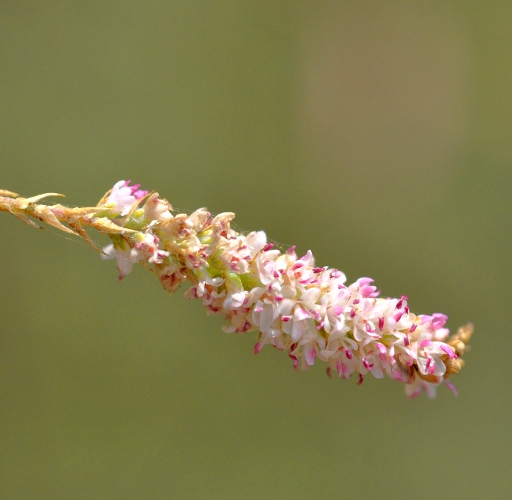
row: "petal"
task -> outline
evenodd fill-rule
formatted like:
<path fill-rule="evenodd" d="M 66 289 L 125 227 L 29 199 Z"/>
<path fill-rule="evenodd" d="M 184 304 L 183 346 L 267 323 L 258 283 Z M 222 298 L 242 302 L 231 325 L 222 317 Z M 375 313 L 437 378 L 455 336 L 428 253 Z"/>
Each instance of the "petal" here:
<path fill-rule="evenodd" d="M 259 326 L 261 331 L 266 333 L 270 328 L 272 324 L 273 320 L 273 308 L 271 304 L 264 304 L 262 307 L 262 311 L 260 317 L 260 322 Z"/>
<path fill-rule="evenodd" d="M 307 364 L 311 366 L 312 365 L 314 364 L 316 356 L 316 351 L 314 347 L 308 345 L 307 347 L 305 346 L 304 350 L 304 354 Z"/>

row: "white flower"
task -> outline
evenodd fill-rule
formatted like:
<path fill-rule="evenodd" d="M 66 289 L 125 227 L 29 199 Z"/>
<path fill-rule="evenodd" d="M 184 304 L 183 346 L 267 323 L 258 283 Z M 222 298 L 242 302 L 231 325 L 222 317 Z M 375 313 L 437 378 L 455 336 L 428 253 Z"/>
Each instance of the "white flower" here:
<path fill-rule="evenodd" d="M 132 249 L 129 247 L 123 248 L 117 247 L 111 244 L 103 248 L 101 257 L 105 260 L 117 258 L 117 267 L 120 273 L 119 277 L 120 281 L 122 279 L 131 272 L 134 262 L 137 262 L 137 260 L 132 260 Z"/>

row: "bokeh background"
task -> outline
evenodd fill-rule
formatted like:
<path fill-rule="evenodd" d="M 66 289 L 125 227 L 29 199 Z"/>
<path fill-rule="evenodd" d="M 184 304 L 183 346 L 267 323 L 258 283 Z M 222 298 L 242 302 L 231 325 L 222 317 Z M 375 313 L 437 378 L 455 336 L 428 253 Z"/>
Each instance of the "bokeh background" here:
<path fill-rule="evenodd" d="M 29 196 L 46 192 L 65 192 L 69 205 L 91 205 L 119 179 L 131 179 L 159 192 L 183 211 L 206 206 L 213 212 L 235 211 L 238 224 L 247 230 L 262 229 L 283 245 L 297 244 L 299 253 L 312 248 L 318 264 L 341 268 L 351 280 L 371 275 L 386 296 L 408 295 L 414 313 L 446 312 L 451 329 L 472 320 L 477 328 L 465 369 L 454 379 L 460 397 L 441 387 L 436 400 L 406 400 L 400 383 L 366 377 L 364 385 L 328 379 L 322 367 L 295 374 L 286 355 L 268 348 L 253 356 L 254 333 L 238 337 L 221 332 L 222 319 L 207 317 L 200 304 L 183 299 L 182 290 L 169 298 L 152 275 L 139 268 L 119 284 L 114 262 L 105 262 L 83 242 L 51 230 L 38 232 L 3 212 L 1 218 L 0 447 L 0 496 L 5 499 L 252 498 L 507 498 L 512 495 L 510 325 L 512 135 L 512 3 L 503 1 L 208 1 L 5 1 L 0 2 L 0 187 Z"/>

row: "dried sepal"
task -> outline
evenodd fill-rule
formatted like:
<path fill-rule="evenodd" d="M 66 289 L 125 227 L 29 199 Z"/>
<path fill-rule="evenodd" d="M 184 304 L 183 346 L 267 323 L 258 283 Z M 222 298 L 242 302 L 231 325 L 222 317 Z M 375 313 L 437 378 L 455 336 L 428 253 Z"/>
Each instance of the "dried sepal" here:
<path fill-rule="evenodd" d="M 8 197 L 15 198 L 19 196 L 18 194 L 7 190 L 4 190 L 0 189 L 0 196 L 4 196 Z"/>
<path fill-rule="evenodd" d="M 112 189 L 109 189 L 102 197 L 97 204 L 97 207 L 100 207 L 105 204 L 105 202 L 108 198 L 112 192 Z"/>
<path fill-rule="evenodd" d="M 28 214 L 60 230 L 69 234 L 78 235 L 77 232 L 63 225 L 57 217 L 53 212 L 50 207 L 43 205 L 34 205 L 30 204 L 27 208 Z"/>
<path fill-rule="evenodd" d="M 103 252 L 101 247 L 100 247 L 93 242 L 86 231 L 85 231 L 81 225 L 79 220 L 75 220 L 77 221 L 71 222 L 69 224 L 78 234 L 80 236 L 95 250 L 101 253 Z"/>
<path fill-rule="evenodd" d="M 444 378 L 447 378 L 448 375 L 453 374 L 459 373 L 459 372 L 462 368 L 464 365 L 464 360 L 459 358 L 455 358 L 453 359 L 449 359 L 445 361 L 446 371 Z"/>
<path fill-rule="evenodd" d="M 106 217 L 101 217 L 97 218 L 93 217 L 84 217 L 83 220 L 84 223 L 94 228 L 103 234 L 117 234 L 121 235 L 128 234 L 133 234 L 138 232 L 118 225 Z"/>
<path fill-rule="evenodd" d="M 9 210 L 9 212 L 19 219 L 21 220 L 28 225 L 35 228 L 40 229 L 44 229 L 44 228 L 40 226 L 26 216 L 22 213 L 14 210 Z"/>
<path fill-rule="evenodd" d="M 24 201 L 27 204 L 32 204 L 36 203 L 41 200 L 48 197 L 65 197 L 65 195 L 56 193 L 44 193 L 46 194 L 37 195 L 29 198 L 25 198 Z"/>
<path fill-rule="evenodd" d="M 448 339 L 447 344 L 453 348 L 456 354 L 460 357 L 470 350 L 470 346 L 468 344 L 474 331 L 474 327 L 472 323 L 468 323 L 458 329 L 457 333 L 452 336 Z"/>

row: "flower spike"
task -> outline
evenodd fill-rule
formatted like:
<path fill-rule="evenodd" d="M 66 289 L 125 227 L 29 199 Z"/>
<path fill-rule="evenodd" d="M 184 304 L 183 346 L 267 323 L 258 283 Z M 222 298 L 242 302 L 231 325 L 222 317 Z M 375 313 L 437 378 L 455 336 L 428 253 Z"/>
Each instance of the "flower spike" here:
<path fill-rule="evenodd" d="M 440 313 L 416 315 L 411 312 L 405 294 L 398 299 L 379 297 L 380 292 L 366 276 L 347 286 L 345 274 L 336 269 L 316 266 L 311 250 L 299 259 L 293 247 L 283 253 L 268 242 L 263 230 L 240 235 L 231 228 L 232 212 L 213 216 L 204 208 L 193 213 L 172 215 L 172 206 L 157 193 L 139 189 L 141 185 L 122 180 L 104 195 L 96 207 L 69 208 L 62 205 L 47 206 L 37 202 L 48 196 L 61 196 L 52 193 L 25 199 L 10 191 L 0 190 L 0 211 L 7 211 L 31 225 L 38 227 L 29 217 L 34 217 L 63 231 L 83 237 L 96 250 L 84 227 L 91 227 L 110 237 L 112 243 L 101 250 L 103 259 L 116 259 L 121 279 L 129 273 L 136 262 L 153 271 L 168 293 L 174 293 L 182 282 L 189 281 L 191 286 L 186 293 L 187 298 L 200 299 L 209 313 L 224 315 L 227 322 L 223 330 L 236 333 L 258 331 L 253 353 L 258 354 L 266 344 L 287 352 L 294 369 L 306 370 L 318 361 L 326 363 L 327 375 L 347 379 L 354 375 L 359 386 L 369 372 L 376 378 L 388 377 L 404 383 L 407 396 L 412 398 L 425 391 L 430 398 L 435 396 L 437 386 L 444 382 L 455 395 L 456 389 L 448 378 L 461 370 L 473 330 L 471 323 L 461 328 L 452 337 L 445 325 L 447 317 Z"/>

